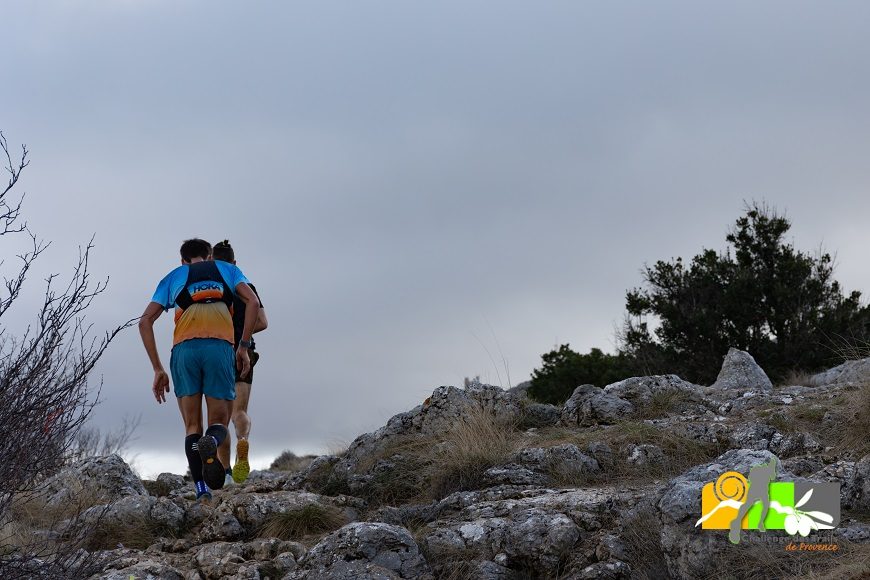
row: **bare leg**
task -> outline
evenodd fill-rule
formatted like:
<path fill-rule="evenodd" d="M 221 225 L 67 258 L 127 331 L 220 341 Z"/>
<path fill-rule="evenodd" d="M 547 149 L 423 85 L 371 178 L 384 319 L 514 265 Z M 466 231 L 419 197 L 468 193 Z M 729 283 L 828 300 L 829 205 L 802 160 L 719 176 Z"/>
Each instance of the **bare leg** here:
<path fill-rule="evenodd" d="M 233 468 L 233 479 L 238 483 L 243 483 L 247 478 L 250 471 L 250 464 L 248 460 L 248 455 L 249 445 L 247 439 L 250 432 L 251 422 L 247 412 L 251 386 L 250 383 L 236 382 L 236 402 L 233 408 L 233 421 L 238 439 L 236 454 L 236 462 Z"/>
<path fill-rule="evenodd" d="M 205 397 L 208 417 L 208 425 L 220 424 L 227 428 L 232 413 L 233 401 L 229 400 L 217 399 L 207 396 Z"/>
<path fill-rule="evenodd" d="M 231 437 L 228 429 L 227 435 L 218 448 L 217 455 L 219 460 L 225 468 L 230 466 L 230 461 Z M 234 402 L 230 400 L 230 411 L 231 417 Z M 213 424 L 210 420 L 208 424 Z"/>
<path fill-rule="evenodd" d="M 202 417 L 202 393 L 177 398 L 180 411 L 183 419 L 186 435 L 199 434 L 203 434 Z"/>
<path fill-rule="evenodd" d="M 251 384 L 242 382 L 236 382 L 236 400 L 232 412 L 232 419 L 236 433 L 237 438 L 242 439 L 246 439 L 250 435 L 251 423 L 247 410 L 250 396 Z"/>

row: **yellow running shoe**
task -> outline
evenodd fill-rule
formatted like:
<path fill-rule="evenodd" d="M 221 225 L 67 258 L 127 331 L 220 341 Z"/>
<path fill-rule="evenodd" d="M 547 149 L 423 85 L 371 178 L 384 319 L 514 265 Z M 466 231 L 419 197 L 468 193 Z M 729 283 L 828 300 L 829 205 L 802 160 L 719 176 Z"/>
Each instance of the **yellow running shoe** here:
<path fill-rule="evenodd" d="M 249 442 L 245 439 L 239 439 L 237 443 L 237 455 L 236 462 L 232 469 L 232 477 L 235 482 L 239 484 L 243 483 L 247 479 L 250 472 L 250 467 L 248 459 Z"/>

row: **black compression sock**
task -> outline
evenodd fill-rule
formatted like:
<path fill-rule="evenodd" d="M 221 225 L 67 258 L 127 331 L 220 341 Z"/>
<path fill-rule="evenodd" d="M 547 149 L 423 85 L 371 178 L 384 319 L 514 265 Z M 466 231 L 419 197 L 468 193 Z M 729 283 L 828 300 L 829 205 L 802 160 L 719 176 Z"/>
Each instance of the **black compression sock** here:
<path fill-rule="evenodd" d="M 216 446 L 219 446 L 228 434 L 227 428 L 221 424 L 214 424 L 209 426 L 204 435 L 211 436 L 216 440 Z"/>
<path fill-rule="evenodd" d="M 185 437 L 185 454 L 187 458 L 189 466 L 194 483 L 198 482 L 203 480 L 202 469 L 202 462 L 199 454 L 196 448 L 196 444 L 201 437 L 201 434 L 192 434 Z"/>

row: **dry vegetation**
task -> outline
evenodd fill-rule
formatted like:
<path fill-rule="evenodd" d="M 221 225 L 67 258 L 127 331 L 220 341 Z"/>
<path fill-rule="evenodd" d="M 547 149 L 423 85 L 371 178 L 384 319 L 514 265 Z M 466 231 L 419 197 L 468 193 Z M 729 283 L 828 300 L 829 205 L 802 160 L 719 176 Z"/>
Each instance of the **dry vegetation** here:
<path fill-rule="evenodd" d="M 729 546 L 715 556 L 717 573 L 707 576 L 707 580 L 761 580 L 803 578 L 817 580 L 840 580 L 866 578 L 870 575 L 870 547 L 866 544 L 856 544 L 833 538 L 829 543 L 836 543 L 840 548 L 835 552 L 789 551 L 784 548 L 788 542 L 757 542 L 733 547 Z M 800 538 L 794 542 L 800 544 Z"/>
<path fill-rule="evenodd" d="M 839 452 L 848 452 L 853 455 L 855 460 L 870 452 L 870 381 L 849 392 L 838 410 L 841 419 L 832 429 L 836 436 L 835 448 Z"/>
<path fill-rule="evenodd" d="M 500 421 L 491 413 L 478 407 L 471 407 L 468 413 L 464 414 L 453 428 L 448 431 L 440 445 L 431 447 L 430 468 L 427 475 L 431 485 L 430 492 L 434 498 L 444 497 L 455 491 L 470 489 L 475 489 L 480 486 L 484 472 L 490 468 L 506 462 L 522 445 L 524 437 L 514 424 Z"/>
<path fill-rule="evenodd" d="M 692 399 L 692 395 L 686 391 L 678 389 L 667 389 L 653 393 L 649 403 L 636 411 L 635 416 L 639 419 L 657 418 L 665 416 L 677 409 L 684 403 L 690 403 Z"/>
<path fill-rule="evenodd" d="M 606 442 L 613 451 L 615 462 L 612 468 L 606 469 L 601 474 L 588 474 L 586 483 L 595 483 L 599 481 L 630 480 L 648 481 L 650 477 L 675 476 L 692 466 L 711 460 L 726 450 L 718 445 L 704 443 L 675 434 L 671 429 L 648 424 L 642 421 L 625 421 L 615 425 L 594 427 L 578 430 L 561 427 L 542 429 L 534 442 L 535 446 L 545 447 L 566 443 L 576 444 L 582 450 L 592 442 Z M 651 444 L 661 448 L 665 456 L 664 462 L 637 468 L 625 462 L 625 450 L 632 445 Z"/>
<path fill-rule="evenodd" d="M 668 577 L 667 567 L 660 544 L 661 532 L 661 524 L 654 506 L 650 504 L 640 507 L 632 514 L 623 521 L 620 537 L 625 545 L 628 558 L 627 562 L 635 572 L 637 580 L 655 580 Z"/>
<path fill-rule="evenodd" d="M 300 540 L 312 534 L 324 534 L 339 528 L 348 523 L 343 513 L 337 508 L 315 504 L 309 504 L 300 508 L 272 515 L 259 531 L 259 536 L 266 538 L 276 537 L 285 540 Z"/>

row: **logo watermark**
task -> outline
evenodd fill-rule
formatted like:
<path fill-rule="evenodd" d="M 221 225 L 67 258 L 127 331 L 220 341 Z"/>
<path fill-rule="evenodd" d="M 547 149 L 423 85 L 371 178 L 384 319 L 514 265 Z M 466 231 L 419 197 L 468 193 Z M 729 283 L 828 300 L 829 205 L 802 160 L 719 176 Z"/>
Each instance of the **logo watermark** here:
<path fill-rule="evenodd" d="M 776 459 L 751 467 L 748 478 L 736 471 L 730 471 L 723 474 L 714 482 L 709 482 L 702 488 L 702 515 L 695 525 L 704 529 L 729 530 L 729 540 L 735 544 L 741 542 L 741 530 L 783 530 L 791 536 L 799 535 L 805 539 L 813 532 L 834 529 L 840 522 L 840 484 L 835 482 L 776 481 Z M 786 549 L 790 551 L 818 549 L 807 546 L 830 546 L 825 544 L 796 543 L 791 539 Z"/>

